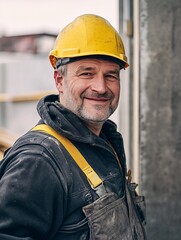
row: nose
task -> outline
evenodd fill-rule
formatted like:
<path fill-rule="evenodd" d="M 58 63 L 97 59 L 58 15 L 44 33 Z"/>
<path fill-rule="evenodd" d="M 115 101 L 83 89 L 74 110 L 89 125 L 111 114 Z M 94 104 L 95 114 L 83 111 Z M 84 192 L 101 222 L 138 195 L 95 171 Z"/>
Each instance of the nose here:
<path fill-rule="evenodd" d="M 103 75 L 101 74 L 98 75 L 98 76 L 93 79 L 91 86 L 92 91 L 95 91 L 99 93 L 100 94 L 104 94 L 107 90 L 107 88 L 106 81 Z"/>

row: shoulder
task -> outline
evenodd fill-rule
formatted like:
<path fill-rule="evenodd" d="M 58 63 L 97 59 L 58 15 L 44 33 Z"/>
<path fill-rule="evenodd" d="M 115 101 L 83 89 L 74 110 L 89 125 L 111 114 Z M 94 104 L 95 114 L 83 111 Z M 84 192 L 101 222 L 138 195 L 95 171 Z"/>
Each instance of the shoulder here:
<path fill-rule="evenodd" d="M 11 227 L 8 221 L 0 227 L 0 232 L 3 228 L 10 229 L 15 232 L 21 229 L 22 234 L 28 234 L 31 230 L 31 234 L 36 232 L 37 236 L 45 236 L 48 232 L 52 225 L 58 227 L 61 223 L 66 212 L 67 206 L 67 183 L 62 173 L 58 168 L 53 155 L 51 155 L 49 149 L 45 147 L 48 145 L 48 137 L 44 134 L 29 132 L 18 139 L 15 143 L 7 152 L 1 164 L 0 171 L 0 178 L 1 182 L 0 187 L 1 196 L 2 196 L 0 203 L 0 211 L 8 220 L 8 216 L 11 216 Z M 58 210 L 55 213 L 54 209 Z"/>
<path fill-rule="evenodd" d="M 62 167 L 61 160 L 64 161 L 64 154 L 62 153 L 62 149 L 60 145 L 57 140 L 47 134 L 36 131 L 29 131 L 18 139 L 10 149 L 6 152 L 1 164 L 1 172 L 4 171 L 13 166 L 16 165 L 21 169 L 28 168 L 34 173 L 38 168 L 40 172 L 41 170 L 41 175 L 46 177 L 47 172 L 52 173 L 53 179 L 57 178 L 61 181 L 62 185 L 66 186 L 64 177 L 62 173 Z M 57 155 L 59 157 L 57 160 Z"/>

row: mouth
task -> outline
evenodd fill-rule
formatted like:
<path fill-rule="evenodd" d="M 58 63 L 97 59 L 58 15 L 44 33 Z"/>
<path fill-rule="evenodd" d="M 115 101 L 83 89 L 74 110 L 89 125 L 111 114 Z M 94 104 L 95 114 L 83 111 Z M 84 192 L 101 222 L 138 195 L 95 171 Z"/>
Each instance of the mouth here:
<path fill-rule="evenodd" d="M 99 103 L 99 104 L 102 103 L 106 103 L 111 100 L 109 99 L 111 98 L 102 98 L 104 97 L 100 98 L 90 97 L 86 97 L 83 99 L 85 99 L 92 102 Z"/>

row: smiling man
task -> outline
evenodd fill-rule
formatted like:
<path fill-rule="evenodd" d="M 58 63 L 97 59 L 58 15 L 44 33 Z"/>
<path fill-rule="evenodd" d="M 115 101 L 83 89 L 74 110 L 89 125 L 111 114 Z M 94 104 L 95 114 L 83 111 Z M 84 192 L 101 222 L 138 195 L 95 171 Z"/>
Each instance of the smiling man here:
<path fill-rule="evenodd" d="M 55 79 L 57 88 L 60 94 L 60 101 L 62 105 L 72 111 L 86 123 L 88 127 L 92 131 L 97 135 L 99 135 L 103 124 L 108 118 L 116 109 L 118 104 L 120 91 L 120 82 L 119 78 L 120 66 L 116 63 L 100 59 L 92 58 L 86 57 L 88 58 L 81 59 L 67 65 L 65 73 L 63 73 L 59 70 L 55 71 Z"/>
<path fill-rule="evenodd" d="M 39 101 L 37 108 L 40 116 L 40 120 L 37 126 L 18 139 L 16 143 L 7 151 L 1 164 L 0 197 L 0 239 L 5 240 L 116 240 L 146 240 L 145 231 L 143 226 L 144 220 L 143 208 L 141 208 L 143 197 L 135 195 L 134 186 L 127 181 L 126 160 L 124 152 L 123 140 L 114 123 L 108 119 L 118 106 L 120 91 L 120 71 L 128 66 L 127 59 L 121 38 L 115 29 L 102 17 L 90 14 L 86 14 L 78 17 L 61 31 L 57 38 L 54 48 L 50 53 L 49 58 L 54 70 L 55 83 L 58 91 L 58 95 L 49 95 Z M 135 201 L 139 200 L 139 206 Z"/>

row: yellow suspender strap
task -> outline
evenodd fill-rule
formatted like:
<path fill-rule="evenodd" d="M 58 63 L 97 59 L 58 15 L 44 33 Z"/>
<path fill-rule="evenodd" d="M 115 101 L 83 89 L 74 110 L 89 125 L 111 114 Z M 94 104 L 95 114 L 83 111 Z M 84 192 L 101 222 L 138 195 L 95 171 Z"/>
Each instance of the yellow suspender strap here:
<path fill-rule="evenodd" d="M 39 131 L 47 133 L 50 135 L 51 135 L 57 139 L 62 144 L 72 157 L 77 164 L 87 177 L 88 180 L 92 187 L 95 188 L 101 184 L 102 182 L 102 181 L 97 174 L 93 169 L 88 163 L 86 160 L 76 147 L 65 137 L 56 132 L 56 131 L 49 126 L 45 124 L 41 124 L 36 126 L 31 130 L 34 131 Z"/>

